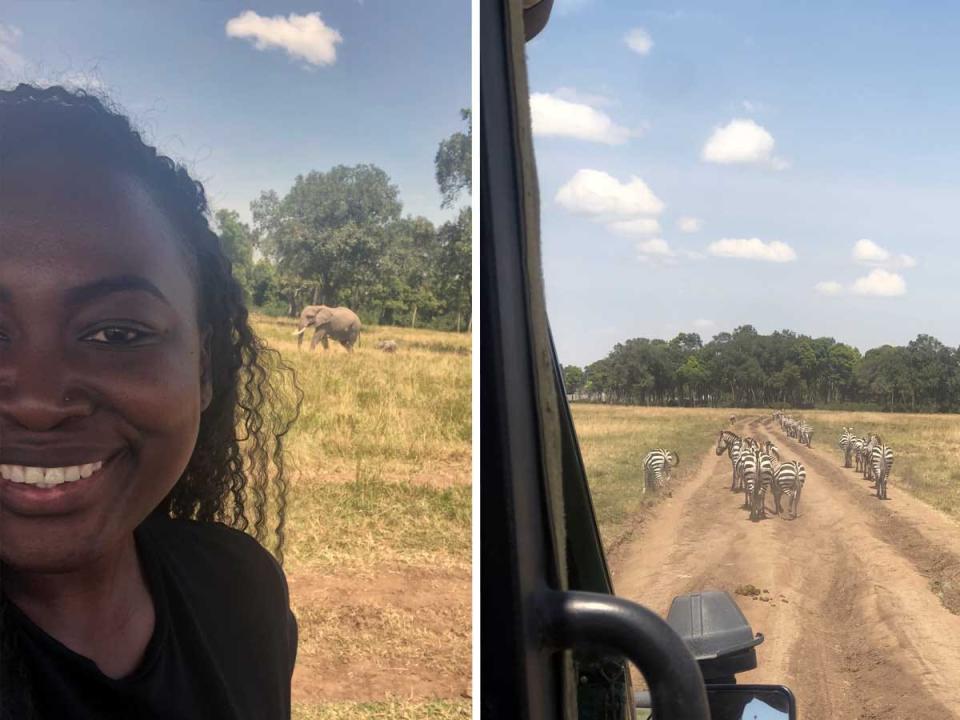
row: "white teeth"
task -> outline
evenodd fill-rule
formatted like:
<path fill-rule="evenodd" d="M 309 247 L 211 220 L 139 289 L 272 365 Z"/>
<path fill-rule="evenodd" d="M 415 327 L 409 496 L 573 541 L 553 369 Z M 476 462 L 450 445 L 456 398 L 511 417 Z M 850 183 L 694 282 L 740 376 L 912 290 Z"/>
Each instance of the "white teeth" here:
<path fill-rule="evenodd" d="M 80 479 L 89 477 L 101 469 L 103 465 L 103 460 L 98 462 L 76 466 L 49 468 L 4 464 L 0 464 L 0 477 L 11 482 L 29 484 L 39 488 L 51 488 L 66 482 L 74 482 Z"/>
<path fill-rule="evenodd" d="M 44 477 L 44 484 L 50 485 L 59 484 L 64 482 L 64 468 L 50 468 L 46 470 Z"/>

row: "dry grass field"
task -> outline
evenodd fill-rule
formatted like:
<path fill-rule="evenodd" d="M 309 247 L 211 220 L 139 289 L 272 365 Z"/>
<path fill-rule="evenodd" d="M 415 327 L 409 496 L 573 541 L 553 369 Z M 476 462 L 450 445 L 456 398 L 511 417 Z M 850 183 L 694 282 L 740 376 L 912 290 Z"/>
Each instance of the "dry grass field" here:
<path fill-rule="evenodd" d="M 888 486 L 888 493 L 902 488 L 929 504 L 955 517 L 960 517 L 960 415 L 934 414 L 908 414 L 865 412 L 810 411 L 802 413 L 793 413 L 794 417 L 804 416 L 815 429 L 813 443 L 815 447 L 830 447 L 836 454 L 838 462 L 843 464 L 838 442 L 844 426 L 852 426 L 855 433 L 864 436 L 875 431 L 894 451 L 894 464 Z"/>
<path fill-rule="evenodd" d="M 287 441 L 287 458 L 291 465 L 285 568 L 301 635 L 293 690 L 294 720 L 338 720 L 346 717 L 385 720 L 469 718 L 471 674 L 470 582 L 471 468 L 471 341 L 469 335 L 395 328 L 366 328 L 353 355 L 332 342 L 329 351 L 308 352 L 309 336 L 298 352 L 294 319 L 254 317 L 255 330 L 294 367 L 304 394 L 303 412 Z M 400 349 L 393 355 L 374 348 L 380 339 L 395 339 Z"/>

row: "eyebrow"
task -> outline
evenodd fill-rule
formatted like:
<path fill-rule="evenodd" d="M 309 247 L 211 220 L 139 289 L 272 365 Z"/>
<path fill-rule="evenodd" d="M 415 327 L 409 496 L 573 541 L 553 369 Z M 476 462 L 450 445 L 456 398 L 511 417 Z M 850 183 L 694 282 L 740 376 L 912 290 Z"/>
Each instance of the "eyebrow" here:
<path fill-rule="evenodd" d="M 74 287 L 65 292 L 65 304 L 74 306 L 83 304 L 117 292 L 138 291 L 145 292 L 159 299 L 169 305 L 169 301 L 166 297 L 155 285 L 145 278 L 135 275 L 119 275 L 100 279 L 90 284 Z M 10 290 L 0 285 L 0 302 L 12 303 L 12 294 Z"/>
<path fill-rule="evenodd" d="M 110 294 L 127 291 L 142 291 L 154 296 L 169 305 L 168 299 L 155 285 L 145 278 L 135 275 L 119 275 L 101 279 L 90 284 L 73 288 L 66 292 L 66 304 L 73 305 L 80 305 Z"/>

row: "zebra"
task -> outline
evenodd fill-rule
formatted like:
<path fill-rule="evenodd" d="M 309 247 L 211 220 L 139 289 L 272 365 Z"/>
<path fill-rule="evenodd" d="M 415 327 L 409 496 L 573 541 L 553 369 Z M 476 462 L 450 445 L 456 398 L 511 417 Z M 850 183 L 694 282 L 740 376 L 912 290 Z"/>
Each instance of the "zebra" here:
<path fill-rule="evenodd" d="M 729 422 L 731 426 L 736 424 L 736 419 L 735 415 L 730 415 L 729 418 Z"/>
<path fill-rule="evenodd" d="M 762 473 L 762 480 L 764 483 L 764 492 L 769 488 L 773 495 L 775 502 L 776 512 L 780 513 L 779 489 L 774 481 L 774 477 L 781 462 L 779 450 L 772 441 L 768 440 L 763 444 L 763 456 L 769 460 L 770 464 L 770 474 Z"/>
<path fill-rule="evenodd" d="M 887 483 L 894 459 L 892 447 L 891 448 L 878 439 L 878 443 L 872 448 L 871 457 L 872 476 L 875 480 L 876 494 L 878 499 L 887 499 L 887 492 L 886 494 Z"/>
<path fill-rule="evenodd" d="M 716 449 L 716 455 L 718 456 L 726 452 L 731 461 L 732 471 L 732 480 L 731 491 L 735 491 L 737 488 L 736 484 L 737 480 L 737 464 L 740 454 L 742 445 L 742 441 L 740 437 L 734 433 L 728 430 L 721 430 L 718 437 Z"/>
<path fill-rule="evenodd" d="M 853 452 L 853 440 L 854 442 L 853 428 L 843 427 L 843 432 L 841 436 L 839 444 L 844 456 L 844 468 L 851 468 L 851 460 Z"/>
<path fill-rule="evenodd" d="M 805 481 L 805 468 L 799 461 L 788 461 L 779 465 L 775 471 L 774 480 L 776 510 L 783 518 L 781 502 L 781 496 L 786 495 L 789 500 L 788 507 L 793 518 L 797 518 L 797 513 L 801 491 Z"/>
<path fill-rule="evenodd" d="M 757 521 L 765 516 L 764 494 L 766 488 L 772 481 L 773 470 L 771 457 L 758 448 L 753 448 L 741 454 L 740 464 L 745 496 L 745 505 L 749 507 L 751 520 Z"/>
<path fill-rule="evenodd" d="M 734 467 L 734 483 L 732 487 L 733 491 L 741 490 L 745 490 L 743 476 L 743 470 L 742 461 L 746 454 L 755 450 L 759 450 L 759 444 L 756 439 L 749 437 L 744 437 L 742 443 L 737 463 Z"/>
<path fill-rule="evenodd" d="M 880 438 L 876 433 L 871 433 L 868 438 L 864 443 L 861 449 L 861 471 L 865 480 L 874 481 L 872 461 L 873 449 L 882 442 Z"/>
<path fill-rule="evenodd" d="M 671 468 L 677 466 L 680 458 L 676 452 L 660 448 L 648 452 L 643 459 L 642 463 L 644 470 L 644 479 L 643 494 L 649 486 L 658 490 L 662 489 L 665 483 L 669 482 Z"/>
<path fill-rule="evenodd" d="M 811 445 L 813 434 L 813 428 L 804 420 L 802 420 L 799 425 L 798 430 L 798 438 L 800 443 L 805 445 L 809 448 Z"/>
<path fill-rule="evenodd" d="M 851 442 L 855 464 L 855 470 L 858 472 L 862 472 L 863 453 L 863 448 L 866 443 L 864 438 L 855 436 Z"/>

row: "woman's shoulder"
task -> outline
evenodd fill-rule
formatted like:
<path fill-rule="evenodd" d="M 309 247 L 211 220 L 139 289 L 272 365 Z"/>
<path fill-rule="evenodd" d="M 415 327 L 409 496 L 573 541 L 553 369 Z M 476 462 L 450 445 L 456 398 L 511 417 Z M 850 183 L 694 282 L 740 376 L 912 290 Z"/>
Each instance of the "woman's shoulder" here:
<path fill-rule="evenodd" d="M 140 534 L 171 574 L 192 585 L 201 581 L 203 585 L 216 585 L 218 591 L 226 593 L 241 591 L 248 597 L 253 593 L 275 601 L 288 602 L 287 586 L 284 574 L 278 562 L 255 538 L 244 532 L 217 522 L 204 522 L 186 519 L 175 519 L 156 513 L 143 522 L 139 530 Z"/>

